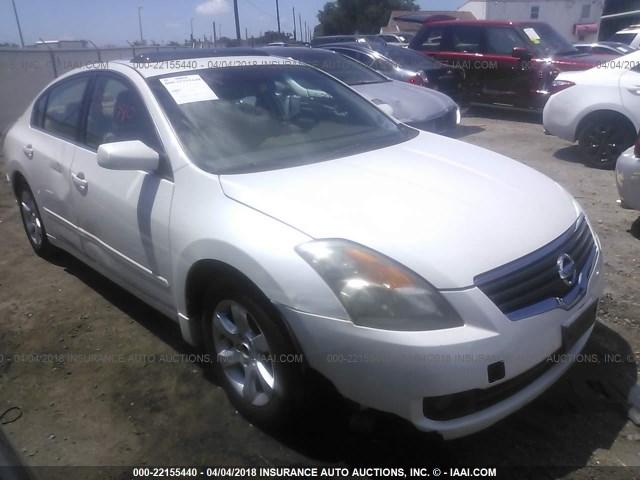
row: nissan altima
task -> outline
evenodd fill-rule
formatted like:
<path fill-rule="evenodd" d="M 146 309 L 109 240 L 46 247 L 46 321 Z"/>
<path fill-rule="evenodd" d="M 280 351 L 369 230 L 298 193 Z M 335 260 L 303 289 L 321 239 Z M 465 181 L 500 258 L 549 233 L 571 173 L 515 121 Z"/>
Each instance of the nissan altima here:
<path fill-rule="evenodd" d="M 561 377 L 590 336 L 603 283 L 601 245 L 580 205 L 557 183 L 520 163 L 481 148 L 402 125 L 340 81 L 308 65 L 248 49 L 159 53 L 129 61 L 117 61 L 100 70 L 78 69 L 55 80 L 41 92 L 7 134 L 4 147 L 8 179 L 13 187 L 28 239 L 35 252 L 45 258 L 58 248 L 69 252 L 179 323 L 185 341 L 204 345 L 213 360 L 212 366 L 231 402 L 251 421 L 268 427 L 289 420 L 301 405 L 303 377 L 312 369 L 328 379 L 342 395 L 364 407 L 394 413 L 423 430 L 454 438 L 483 429 L 525 405 Z"/>

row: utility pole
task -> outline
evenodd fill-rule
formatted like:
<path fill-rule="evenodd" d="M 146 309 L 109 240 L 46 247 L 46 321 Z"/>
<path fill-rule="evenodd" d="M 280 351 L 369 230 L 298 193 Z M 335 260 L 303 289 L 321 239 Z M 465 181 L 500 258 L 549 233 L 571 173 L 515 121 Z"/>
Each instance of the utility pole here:
<path fill-rule="evenodd" d="M 19 33 L 22 48 L 24 48 L 24 42 L 21 28 L 17 11 L 15 3 L 15 0 L 12 0 L 13 7 Z"/>
<path fill-rule="evenodd" d="M 297 41 L 296 26 L 295 5 L 293 8 L 293 29 L 294 41 Z"/>
<path fill-rule="evenodd" d="M 140 38 L 141 45 L 144 45 L 143 33 L 142 28 L 141 14 L 142 6 L 139 6 L 138 9 L 139 22 Z"/>
<path fill-rule="evenodd" d="M 194 40 L 193 31 L 193 18 L 190 19 L 191 30 L 190 39 L 192 43 L 192 45 Z"/>
<path fill-rule="evenodd" d="M 246 26 L 245 31 L 245 39 L 248 43 L 248 29 Z"/>
<path fill-rule="evenodd" d="M 306 42 L 309 42 L 308 34 L 307 23 L 305 20 L 304 25 L 304 29 Z"/>
<path fill-rule="evenodd" d="M 213 25 L 213 41 L 215 47 L 217 43 L 216 28 L 216 23 L 214 20 Z"/>
<path fill-rule="evenodd" d="M 277 17 L 278 33 L 281 34 L 281 28 L 280 17 L 279 8 L 279 4 L 278 0 L 276 0 L 276 9 Z"/>
<path fill-rule="evenodd" d="M 236 36 L 238 41 L 241 42 L 241 37 L 240 26 L 238 8 L 238 0 L 234 0 L 234 12 L 235 18 Z"/>
<path fill-rule="evenodd" d="M 301 41 L 305 42 L 304 41 L 303 37 L 302 24 L 301 15 L 299 12 L 298 16 L 299 20 L 299 26 Z"/>

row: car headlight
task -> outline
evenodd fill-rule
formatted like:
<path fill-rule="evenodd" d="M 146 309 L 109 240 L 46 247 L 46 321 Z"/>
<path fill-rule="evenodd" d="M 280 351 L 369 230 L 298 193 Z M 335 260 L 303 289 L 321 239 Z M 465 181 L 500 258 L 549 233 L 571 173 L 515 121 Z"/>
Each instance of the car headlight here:
<path fill-rule="evenodd" d="M 354 324 L 386 330 L 411 331 L 424 331 L 451 328 L 463 325 L 463 321 L 445 299 L 426 281 L 408 269 L 389 258 L 370 249 L 349 241 L 337 239 L 309 241 L 296 247 L 297 252 L 323 279 L 334 292 Z"/>
<path fill-rule="evenodd" d="M 460 125 L 461 121 L 461 111 L 459 107 L 456 107 L 456 125 Z"/>

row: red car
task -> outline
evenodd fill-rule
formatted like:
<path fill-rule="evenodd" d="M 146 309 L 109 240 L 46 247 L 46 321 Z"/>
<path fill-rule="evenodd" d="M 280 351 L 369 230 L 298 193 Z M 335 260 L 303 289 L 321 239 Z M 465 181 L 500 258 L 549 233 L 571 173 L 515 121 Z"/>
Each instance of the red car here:
<path fill-rule="evenodd" d="M 540 22 L 472 21 L 449 20 L 443 21 L 433 21 L 426 18 L 421 28 L 408 47 L 448 65 L 463 67 L 466 71 L 466 79 L 463 88 L 465 101 L 469 104 L 480 104 L 541 110 L 549 97 L 553 80 L 560 71 L 573 70 L 586 70 L 614 58 L 603 55 L 593 55 L 580 52 L 548 24 Z M 414 21 L 421 20 L 415 15 L 411 15 Z"/>

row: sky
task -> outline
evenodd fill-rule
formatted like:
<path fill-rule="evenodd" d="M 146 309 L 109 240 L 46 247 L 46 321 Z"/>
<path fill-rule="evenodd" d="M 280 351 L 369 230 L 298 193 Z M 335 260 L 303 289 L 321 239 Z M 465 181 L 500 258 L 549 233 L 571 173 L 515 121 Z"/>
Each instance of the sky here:
<path fill-rule="evenodd" d="M 92 2 L 85 0 L 15 0 L 25 45 L 31 45 L 41 38 L 45 40 L 90 40 L 99 46 L 110 45 L 126 45 L 127 40 L 131 42 L 140 39 L 137 7 L 141 6 L 142 30 L 144 39 L 164 43 L 171 41 L 181 42 L 189 37 L 191 32 L 191 19 L 193 18 L 194 37 L 211 36 L 213 32 L 213 22 L 216 22 L 218 36 L 236 37 L 233 10 L 233 0 L 113 0 Z M 244 38 L 246 27 L 250 36 L 259 36 L 261 32 L 269 30 L 277 31 L 275 0 L 238 0 L 241 31 Z M 284 32 L 293 32 L 293 8 L 311 28 L 317 24 L 317 12 L 322 9 L 327 0 L 279 0 L 281 27 Z M 9 42 L 21 44 L 11 0 L 0 0 L 0 43 Z M 423 10 L 455 10 L 465 0 L 417 0 Z"/>

